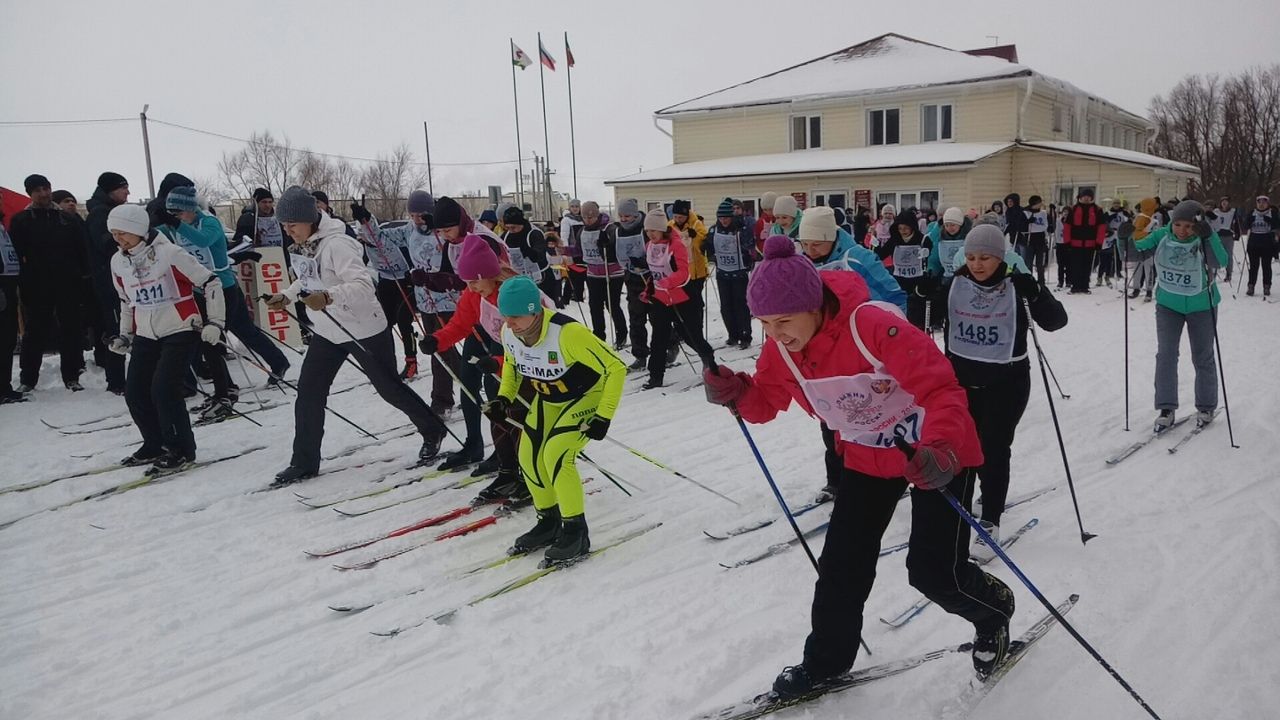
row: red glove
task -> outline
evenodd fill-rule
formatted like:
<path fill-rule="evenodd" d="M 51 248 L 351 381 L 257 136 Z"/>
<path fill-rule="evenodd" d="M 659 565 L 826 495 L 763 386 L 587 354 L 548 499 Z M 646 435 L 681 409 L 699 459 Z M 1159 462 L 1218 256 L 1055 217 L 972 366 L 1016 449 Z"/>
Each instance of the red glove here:
<path fill-rule="evenodd" d="M 735 373 L 727 367 L 721 365 L 714 368 L 709 368 L 703 372 L 706 397 L 709 403 L 727 406 L 733 405 L 745 392 L 749 384 L 749 376 L 745 373 Z"/>
<path fill-rule="evenodd" d="M 908 460 L 904 474 L 907 481 L 918 488 L 925 490 L 934 490 L 948 485 L 960 469 L 959 463 L 955 453 L 950 444 L 943 440 L 934 440 L 927 443 L 921 443 L 915 449 L 914 455 Z"/>

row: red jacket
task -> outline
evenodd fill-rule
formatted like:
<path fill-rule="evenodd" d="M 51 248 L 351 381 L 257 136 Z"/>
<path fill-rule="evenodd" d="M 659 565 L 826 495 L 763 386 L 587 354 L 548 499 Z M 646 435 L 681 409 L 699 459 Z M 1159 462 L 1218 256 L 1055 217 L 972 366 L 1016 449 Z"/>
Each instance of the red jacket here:
<path fill-rule="evenodd" d="M 1108 223 L 1107 214 L 1094 203 L 1086 207 L 1076 203 L 1063 217 L 1063 237 L 1066 245 L 1079 248 L 1101 248 L 1107 235 Z"/>
<path fill-rule="evenodd" d="M 653 291 L 641 297 L 657 301 L 669 307 L 689 301 L 689 297 L 683 288 L 690 279 L 690 271 L 689 254 L 683 233 L 672 228 L 664 235 L 664 242 L 670 245 L 672 272 L 666 277 L 657 281 L 651 272 L 649 279 Z M 646 252 L 649 246 L 654 241 L 647 241 Z"/>
<path fill-rule="evenodd" d="M 966 394 L 957 381 L 952 367 L 932 339 L 899 316 L 876 307 L 868 307 L 858 312 L 857 329 L 869 352 L 883 363 L 883 372 L 891 374 L 925 411 L 921 442 L 942 439 L 949 443 L 963 467 L 979 467 L 984 461 L 975 426 L 968 409 Z M 870 299 L 868 288 L 857 272 L 820 271 L 825 286 L 839 299 L 840 306 L 835 318 L 828 318 L 802 351 L 791 356 L 803 377 L 814 379 L 872 372 L 873 368 L 863 356 L 850 333 L 849 320 L 854 308 Z M 810 414 L 814 414 L 798 383 L 780 355 L 784 351 L 775 341 L 766 341 L 747 391 L 736 403 L 742 418 L 753 423 L 766 423 L 790 406 L 792 399 Z M 877 477 L 896 478 L 904 475 L 906 459 L 896 448 L 877 448 L 836 440 L 846 468 Z"/>
<path fill-rule="evenodd" d="M 485 333 L 476 329 L 480 324 L 480 303 L 483 302 L 495 307 L 498 294 L 497 288 L 490 296 L 483 298 L 479 294 L 468 289 L 461 294 L 455 312 L 447 324 L 432 333 L 438 342 L 438 352 L 442 353 L 466 339 L 474 331 L 482 340 Z M 493 343 L 500 343 L 502 338 L 493 338 Z M 504 356 L 499 354 L 494 356 L 501 362 Z"/>

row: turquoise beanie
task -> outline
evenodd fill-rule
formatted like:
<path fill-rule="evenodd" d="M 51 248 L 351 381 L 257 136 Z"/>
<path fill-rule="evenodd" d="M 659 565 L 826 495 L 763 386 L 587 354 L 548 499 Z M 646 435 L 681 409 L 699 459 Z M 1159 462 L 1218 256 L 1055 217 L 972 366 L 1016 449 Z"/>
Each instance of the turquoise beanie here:
<path fill-rule="evenodd" d="M 523 276 L 517 276 L 504 282 L 499 290 L 498 301 L 498 308 L 501 314 L 506 317 L 533 315 L 537 314 L 541 309 L 541 292 L 537 286 L 530 278 Z"/>

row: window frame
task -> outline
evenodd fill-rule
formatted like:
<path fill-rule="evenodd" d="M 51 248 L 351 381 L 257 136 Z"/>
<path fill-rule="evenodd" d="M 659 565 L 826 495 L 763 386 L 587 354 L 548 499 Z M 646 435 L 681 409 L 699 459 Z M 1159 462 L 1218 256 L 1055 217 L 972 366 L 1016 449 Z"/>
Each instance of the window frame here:
<path fill-rule="evenodd" d="M 923 186 L 921 187 L 887 191 L 883 190 L 877 190 L 875 200 L 878 208 L 886 204 L 893 204 L 899 213 L 906 209 L 901 203 L 903 195 L 913 195 L 917 201 L 911 204 L 921 210 L 919 200 L 922 195 L 928 193 L 935 193 L 938 199 L 937 205 L 932 208 L 936 213 L 943 205 L 943 191 L 937 186 Z M 885 203 L 880 200 L 885 195 L 893 195 L 891 203 Z M 878 209 L 876 217 L 878 220 Z"/>
<path fill-rule="evenodd" d="M 953 100 L 941 101 L 923 102 L 918 105 L 920 138 L 920 144 L 933 143 L 944 143 L 955 142 L 956 130 L 956 105 Z M 936 127 L 939 137 L 933 140 L 925 139 L 925 110 L 928 106 L 936 109 L 937 118 Z M 950 108 L 950 136 L 941 138 L 942 122 L 942 107 Z"/>
<path fill-rule="evenodd" d="M 789 116 L 788 122 L 789 146 L 789 152 L 801 152 L 809 150 L 822 150 L 823 120 L 822 113 L 794 113 Z M 805 146 L 801 148 L 795 148 L 795 122 L 796 118 L 804 118 L 805 136 Z M 816 118 L 818 123 L 819 135 L 819 141 L 817 146 L 811 145 L 813 122 Z"/>
<path fill-rule="evenodd" d="M 867 147 L 878 147 L 902 144 L 902 109 L 901 105 L 866 108 L 866 135 L 865 139 Z M 887 141 L 887 119 L 889 111 L 895 111 L 897 115 L 897 141 L 892 143 Z M 884 142 L 878 143 L 872 143 L 873 124 L 871 118 L 876 111 L 882 113 L 881 131 Z"/>
<path fill-rule="evenodd" d="M 820 205 L 828 207 L 835 207 L 827 204 L 831 195 L 842 195 L 845 199 L 845 204 L 839 206 L 842 210 L 847 207 L 852 198 L 852 193 L 846 189 L 816 189 L 810 191 L 809 196 L 812 201 L 809 207 L 815 207 Z M 822 197 L 822 203 L 818 202 L 818 197 Z"/>

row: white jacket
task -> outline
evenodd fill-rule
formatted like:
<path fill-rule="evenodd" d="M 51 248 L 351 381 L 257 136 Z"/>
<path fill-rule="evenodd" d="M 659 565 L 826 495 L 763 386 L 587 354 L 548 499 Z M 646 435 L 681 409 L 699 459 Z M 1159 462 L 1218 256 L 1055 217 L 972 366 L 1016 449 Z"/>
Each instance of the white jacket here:
<path fill-rule="evenodd" d="M 210 322 L 220 327 L 225 325 L 225 310 L 221 281 L 193 256 L 171 242 L 162 233 L 149 243 L 136 246 L 130 254 L 120 249 L 112 256 L 110 264 L 114 286 L 122 302 L 119 335 L 131 337 L 135 335 L 156 340 L 184 331 L 199 331 L 204 325 L 193 292 L 198 286 L 204 296 Z"/>
<path fill-rule="evenodd" d="M 342 328 L 349 332 L 357 339 L 363 340 L 387 329 L 388 323 L 375 293 L 375 274 L 363 263 L 361 243 L 345 233 L 345 225 L 341 220 L 324 216 L 316 233 L 300 246 L 291 246 L 292 271 L 298 278 L 282 293 L 293 303 L 305 292 L 326 292 L 333 301 L 324 312 L 307 312 L 315 333 L 335 344 L 350 343 L 351 339 Z M 334 324 L 334 320 L 341 324 L 341 328 Z"/>

